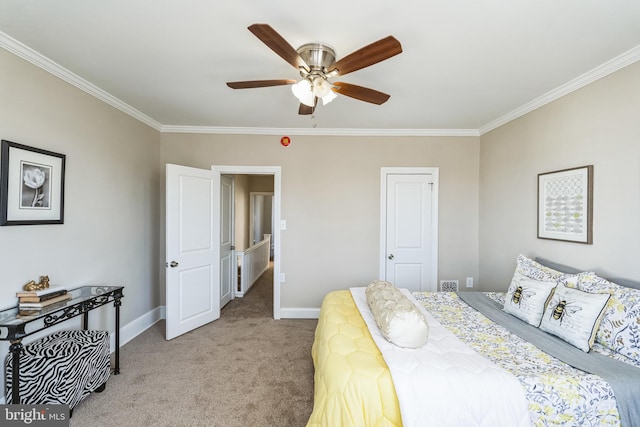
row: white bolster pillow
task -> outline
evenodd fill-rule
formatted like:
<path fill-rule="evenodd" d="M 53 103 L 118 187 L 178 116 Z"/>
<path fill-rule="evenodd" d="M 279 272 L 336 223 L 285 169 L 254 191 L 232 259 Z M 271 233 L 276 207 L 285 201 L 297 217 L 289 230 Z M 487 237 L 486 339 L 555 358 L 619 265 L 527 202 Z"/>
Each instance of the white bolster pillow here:
<path fill-rule="evenodd" d="M 374 281 L 368 285 L 365 291 L 367 301 L 377 324 L 383 336 L 390 342 L 400 347 L 409 348 L 417 348 L 423 346 L 427 341 L 429 329 L 426 319 L 416 306 L 398 289 L 390 283 L 383 281 Z"/>

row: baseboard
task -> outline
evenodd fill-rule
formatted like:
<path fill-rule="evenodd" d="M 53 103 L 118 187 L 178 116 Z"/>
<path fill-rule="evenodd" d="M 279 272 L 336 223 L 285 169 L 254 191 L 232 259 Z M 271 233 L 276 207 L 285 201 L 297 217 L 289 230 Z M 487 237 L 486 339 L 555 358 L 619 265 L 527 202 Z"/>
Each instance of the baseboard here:
<path fill-rule="evenodd" d="M 165 318 L 165 313 L 164 306 L 159 306 L 144 314 L 120 328 L 120 345 L 121 347 L 142 333 L 160 320 Z M 115 348 L 115 334 L 111 333 L 111 348 L 113 352 Z"/>
<path fill-rule="evenodd" d="M 280 308 L 280 319 L 319 319 L 320 308 Z M 161 306 L 156 309 L 160 311 L 160 319 L 166 319 L 166 310 L 165 306 Z"/>
<path fill-rule="evenodd" d="M 319 308 L 284 308 L 280 307 L 280 319 L 319 319 L 320 310 Z"/>

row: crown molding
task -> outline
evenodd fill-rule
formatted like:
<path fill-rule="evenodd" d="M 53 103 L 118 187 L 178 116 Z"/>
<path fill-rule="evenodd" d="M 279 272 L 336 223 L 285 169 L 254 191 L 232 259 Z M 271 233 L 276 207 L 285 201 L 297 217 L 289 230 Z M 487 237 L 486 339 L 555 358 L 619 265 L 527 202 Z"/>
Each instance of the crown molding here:
<path fill-rule="evenodd" d="M 637 46 L 588 72 L 492 121 L 477 129 L 358 129 L 322 128 L 260 128 L 164 125 L 75 74 L 29 47 L 0 31 L 0 47 L 8 51 L 89 94 L 162 133 L 226 134 L 267 135 L 354 136 L 481 136 L 551 102 L 640 60 L 640 46 Z"/>
<path fill-rule="evenodd" d="M 486 124 L 479 129 L 479 134 L 483 135 L 505 124 L 554 101 L 572 92 L 590 84 L 619 70 L 640 60 L 640 46 L 636 46 L 628 51 L 597 67 L 559 87 L 533 100 L 510 112 Z"/>
<path fill-rule="evenodd" d="M 221 127 L 164 125 L 161 129 L 161 133 L 182 133 L 205 134 L 229 134 L 252 135 L 280 135 L 313 136 L 457 136 L 480 136 L 478 129 L 367 129 L 333 128 L 265 128 L 243 127 Z"/>
<path fill-rule="evenodd" d="M 132 117 L 153 128 L 160 131 L 162 125 L 158 122 L 84 79 L 73 73 L 50 59 L 11 37 L 5 33 L 0 31 L 0 46 L 6 50 L 76 87 Z"/>
<path fill-rule="evenodd" d="M 336 136 L 479 136 L 478 129 L 351 129 L 285 128 L 264 128 L 195 126 L 163 125 L 150 117 L 70 71 L 62 66 L 8 35 L 0 30 L 0 46 L 6 50 L 76 87 L 155 129 L 164 133 L 226 134 L 283 135 L 313 135 Z"/>

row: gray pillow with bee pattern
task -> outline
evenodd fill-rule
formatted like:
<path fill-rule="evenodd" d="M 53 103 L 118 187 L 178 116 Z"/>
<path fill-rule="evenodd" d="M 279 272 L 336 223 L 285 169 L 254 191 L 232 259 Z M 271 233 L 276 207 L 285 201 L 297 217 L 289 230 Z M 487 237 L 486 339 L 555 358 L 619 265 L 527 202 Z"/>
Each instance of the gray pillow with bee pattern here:
<path fill-rule="evenodd" d="M 567 287 L 559 283 L 543 314 L 540 329 L 557 336 L 565 341 L 586 352 L 590 351 L 595 339 L 596 333 L 610 298 L 610 294 L 604 293 L 590 293 Z"/>
<path fill-rule="evenodd" d="M 545 309 L 546 304 L 556 285 L 556 280 L 536 280 L 528 277 L 516 270 L 506 294 L 503 310 L 536 327 L 540 325 L 541 319 Z"/>

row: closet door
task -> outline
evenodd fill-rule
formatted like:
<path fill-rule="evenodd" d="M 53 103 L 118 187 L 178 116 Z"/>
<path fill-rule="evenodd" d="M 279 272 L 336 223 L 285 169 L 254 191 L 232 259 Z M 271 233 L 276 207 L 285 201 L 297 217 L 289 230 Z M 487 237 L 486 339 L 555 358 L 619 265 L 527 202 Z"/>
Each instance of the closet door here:
<path fill-rule="evenodd" d="M 385 174 L 384 186 L 383 245 L 384 249 L 381 263 L 384 267 L 381 276 L 385 280 L 399 287 L 415 291 L 437 291 L 437 252 L 437 219 L 435 213 L 435 202 L 436 194 L 434 187 L 436 180 L 433 173 L 394 173 Z"/>

